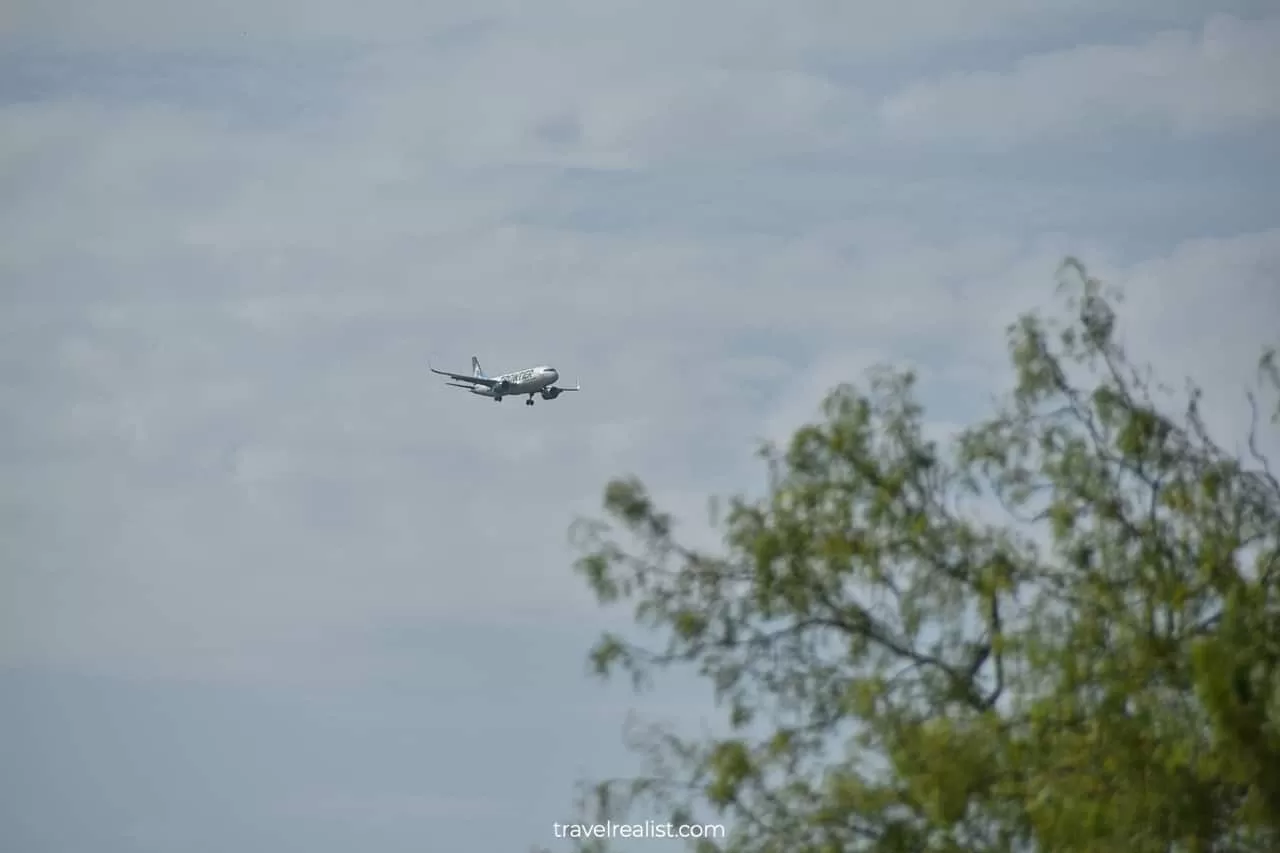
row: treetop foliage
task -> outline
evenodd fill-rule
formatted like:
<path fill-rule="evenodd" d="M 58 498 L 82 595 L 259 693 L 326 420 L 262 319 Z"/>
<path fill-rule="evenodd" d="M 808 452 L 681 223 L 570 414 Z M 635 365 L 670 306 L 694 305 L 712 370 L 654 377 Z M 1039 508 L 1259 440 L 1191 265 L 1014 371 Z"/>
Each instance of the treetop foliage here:
<path fill-rule="evenodd" d="M 603 604 L 630 603 L 636 622 L 661 640 L 655 649 L 607 634 L 590 655 L 598 674 L 629 673 L 640 687 L 671 666 L 690 666 L 712 683 L 732 733 L 691 739 L 658 729 L 638 741 L 650 764 L 643 778 L 600 784 L 588 805 L 597 821 L 633 813 L 724 821 L 733 829 L 728 840 L 698 842 L 698 850 L 749 853 L 1084 851 L 1272 851 L 1280 848 L 1280 489 L 1261 447 L 1280 421 L 1280 407 L 1265 407 L 1260 392 L 1280 389 L 1274 350 L 1261 358 L 1243 454 L 1230 453 L 1209 434 L 1194 387 L 1183 405 L 1130 360 L 1120 342 L 1117 300 L 1075 260 L 1067 260 L 1061 317 L 1024 316 L 1008 330 L 1014 389 L 989 417 L 962 430 L 946 447 L 928 439 L 911 371 L 879 369 L 862 388 L 842 384 L 825 399 L 821 421 L 799 428 L 786 448 L 763 448 L 770 484 L 764 497 L 731 499 L 721 521 L 723 553 L 700 553 L 678 543 L 673 523 L 635 478 L 617 479 L 605 491 L 606 519 L 580 523 L 580 571 Z"/>

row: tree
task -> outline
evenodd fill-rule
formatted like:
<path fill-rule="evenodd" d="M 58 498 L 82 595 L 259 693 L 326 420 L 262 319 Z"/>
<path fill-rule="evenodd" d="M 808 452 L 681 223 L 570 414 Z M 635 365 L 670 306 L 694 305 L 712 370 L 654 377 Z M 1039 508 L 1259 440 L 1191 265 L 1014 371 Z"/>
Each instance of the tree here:
<path fill-rule="evenodd" d="M 1260 413 L 1258 395 L 1246 396 L 1254 416 L 1242 455 L 1230 454 L 1208 434 L 1194 386 L 1185 407 L 1129 360 L 1119 341 L 1114 295 L 1070 258 L 1064 266 L 1065 322 L 1028 314 L 1008 330 L 1015 388 L 990 417 L 960 432 L 947 448 L 926 439 L 912 371 L 875 370 L 865 390 L 841 385 L 825 399 L 823 420 L 799 429 L 785 449 L 763 448 L 770 483 L 763 498 L 734 497 L 722 519 L 724 554 L 701 553 L 679 544 L 672 520 L 634 477 L 612 481 L 605 491 L 606 519 L 578 522 L 579 568 L 602 604 L 632 603 L 637 623 L 664 640 L 656 649 L 606 634 L 590 655 L 597 673 L 628 672 L 641 687 L 668 667 L 690 665 L 712 683 L 732 734 L 689 739 L 658 729 L 640 742 L 652 765 L 644 778 L 599 784 L 591 802 L 593 819 L 622 819 L 641 803 L 669 810 L 677 823 L 698 812 L 731 826 L 731 838 L 697 843 L 697 850 L 792 853 L 963 851 L 1270 851 L 1280 849 L 1280 490 L 1260 449 L 1260 434 L 1280 422 L 1280 408 Z M 1280 390 L 1273 350 L 1259 362 L 1259 390 Z"/>

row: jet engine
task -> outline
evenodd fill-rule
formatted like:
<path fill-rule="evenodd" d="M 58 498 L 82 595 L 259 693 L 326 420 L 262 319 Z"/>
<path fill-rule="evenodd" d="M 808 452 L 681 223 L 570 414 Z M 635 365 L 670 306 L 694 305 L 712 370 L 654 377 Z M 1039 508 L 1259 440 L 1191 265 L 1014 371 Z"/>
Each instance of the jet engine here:
<path fill-rule="evenodd" d="M 544 400 L 554 400 L 560 395 L 561 389 L 554 387 L 548 387 L 550 388 L 545 388 L 541 391 L 541 395 Z"/>

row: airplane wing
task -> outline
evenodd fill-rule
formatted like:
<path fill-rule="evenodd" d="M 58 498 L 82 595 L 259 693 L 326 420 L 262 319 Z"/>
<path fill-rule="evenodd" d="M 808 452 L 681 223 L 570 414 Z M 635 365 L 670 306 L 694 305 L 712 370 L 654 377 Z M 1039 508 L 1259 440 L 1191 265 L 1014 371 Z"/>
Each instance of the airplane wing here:
<path fill-rule="evenodd" d="M 492 388 L 498 383 L 498 380 L 491 378 L 459 374 L 438 370 L 429 366 L 431 372 L 451 378 L 460 382 L 465 382 Z M 459 387 L 470 387 L 465 385 Z"/>

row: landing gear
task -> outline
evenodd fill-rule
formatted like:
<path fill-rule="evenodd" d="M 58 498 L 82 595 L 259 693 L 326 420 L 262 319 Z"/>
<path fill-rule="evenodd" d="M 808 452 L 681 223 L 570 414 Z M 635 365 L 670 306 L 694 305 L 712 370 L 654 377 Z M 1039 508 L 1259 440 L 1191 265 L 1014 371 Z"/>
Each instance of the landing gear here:
<path fill-rule="evenodd" d="M 533 406 L 535 401 L 534 402 L 533 395 L 529 395 L 529 399 L 526 400 L 526 405 L 529 406 Z"/>
<path fill-rule="evenodd" d="M 494 396 L 493 400 L 494 400 L 495 403 L 499 403 L 503 400 L 501 396 Z"/>

